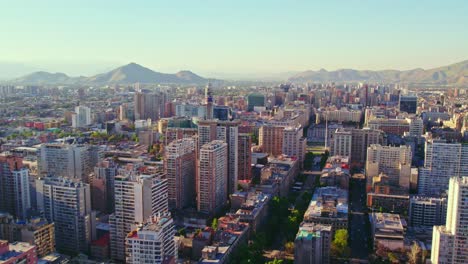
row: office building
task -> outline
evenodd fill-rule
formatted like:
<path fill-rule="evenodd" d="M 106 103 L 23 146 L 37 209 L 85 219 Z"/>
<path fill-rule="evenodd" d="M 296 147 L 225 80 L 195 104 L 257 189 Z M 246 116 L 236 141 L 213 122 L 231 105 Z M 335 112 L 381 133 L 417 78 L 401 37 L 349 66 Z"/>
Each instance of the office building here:
<path fill-rule="evenodd" d="M 303 133 L 301 126 L 295 127 L 285 127 L 283 131 L 283 140 L 282 153 L 288 156 L 297 158 L 301 164 L 304 160 L 306 149 L 307 144 L 306 139 L 302 137 Z"/>
<path fill-rule="evenodd" d="M 202 119 L 206 118 L 206 107 L 201 105 L 186 104 L 184 103 L 182 104 L 177 104 L 175 109 L 176 111 L 175 115 L 178 117 L 190 117 L 188 118 L 197 117 Z"/>
<path fill-rule="evenodd" d="M 381 213 L 373 212 L 369 216 L 371 227 L 371 233 L 373 241 L 374 249 L 377 249 L 379 245 L 383 246 L 391 251 L 404 249 L 404 239 L 405 231 L 404 220 L 402 220 L 398 214 Z"/>
<path fill-rule="evenodd" d="M 139 91 L 134 94 L 134 112 L 135 120 L 145 120 L 150 119 L 153 121 L 157 121 L 163 115 L 166 101 L 166 94 L 159 92 Z"/>
<path fill-rule="evenodd" d="M 147 175 L 133 171 L 125 175 L 116 175 L 114 183 L 115 206 L 114 213 L 109 217 L 110 233 L 110 246 L 112 259 L 121 261 L 125 260 L 125 240 L 126 236 L 132 229 L 132 225 L 143 223 L 152 215 L 168 211 L 167 198 L 168 200 L 167 189 L 167 180 L 164 173 L 159 172 L 155 174 Z"/>
<path fill-rule="evenodd" d="M 238 172 L 238 127 L 240 123 L 239 121 L 226 121 L 208 120 L 198 122 L 198 150 L 204 145 L 214 140 L 219 140 L 223 141 L 227 143 L 228 157 L 228 191 L 227 195 L 235 192 L 237 188 Z"/>
<path fill-rule="evenodd" d="M 47 143 L 41 145 L 40 150 L 39 170 L 41 175 L 51 175 L 69 178 L 86 182 L 88 181 L 88 175 L 91 169 L 89 165 L 89 160 L 88 147 L 84 145 L 60 143 Z"/>
<path fill-rule="evenodd" d="M 118 167 L 110 158 L 104 160 L 97 164 L 94 168 L 94 172 L 90 175 L 89 180 L 90 188 L 91 186 L 92 209 L 104 213 L 109 213 L 113 212 L 114 204 L 114 179 L 118 172 Z"/>
<path fill-rule="evenodd" d="M 173 221 L 169 213 L 163 213 L 165 214 L 154 215 L 146 222 L 128 234 L 126 238 L 126 263 L 129 264 L 154 264 L 152 263 L 159 264 L 169 257 L 177 258 L 177 247 L 174 235 L 175 235 L 175 230 Z"/>
<path fill-rule="evenodd" d="M 410 123 L 405 119 L 401 119 L 381 118 L 377 118 L 375 119 L 369 120 L 367 123 L 367 127 L 374 129 L 382 130 L 384 132 L 388 134 L 390 134 L 402 136 L 410 131 Z"/>
<path fill-rule="evenodd" d="M 231 116 L 231 109 L 227 106 L 220 106 L 218 105 L 213 107 L 213 118 L 216 119 L 223 121 L 227 121 L 230 120 Z"/>
<path fill-rule="evenodd" d="M 386 140 L 384 131 L 366 128 L 365 128 L 363 129 L 351 129 L 352 134 L 352 138 L 351 157 L 350 156 L 351 162 L 355 162 L 364 164 L 366 161 L 367 149 L 370 145 L 375 144 L 386 145 Z"/>
<path fill-rule="evenodd" d="M 202 146 L 200 150 L 197 173 L 198 173 L 196 187 L 197 185 L 197 207 L 198 211 L 209 215 L 213 215 L 221 210 L 227 204 L 228 190 L 228 170 L 227 166 L 228 162 L 228 155 L 227 144 L 223 141 L 219 140 L 215 140 Z"/>
<path fill-rule="evenodd" d="M 54 223 L 55 227 L 55 231 L 56 249 L 72 254 L 83 252 L 88 252 L 90 243 L 92 238 L 93 227 L 92 227 L 94 220 L 91 211 L 91 207 L 90 188 L 88 184 L 81 182 L 76 182 L 66 178 L 60 177 L 47 177 L 36 180 L 36 189 L 38 209 L 42 212 L 47 220 Z"/>
<path fill-rule="evenodd" d="M 338 229 L 348 229 L 348 191 L 335 187 L 323 187 L 321 188 L 317 188 L 307 209 L 304 215 L 304 222 L 318 224 L 331 225 L 333 234 Z"/>
<path fill-rule="evenodd" d="M 238 136 L 238 180 L 249 181 L 252 179 L 251 168 L 252 164 L 251 157 L 251 151 L 252 141 L 251 136 L 250 134 L 240 133 Z"/>
<path fill-rule="evenodd" d="M 302 223 L 300 226 L 294 242 L 294 263 L 299 264 L 325 264 L 330 263 L 330 251 L 332 239 L 332 228 L 330 225 L 326 225 L 307 223 Z"/>
<path fill-rule="evenodd" d="M 18 157 L 5 155 L 0 155 L 0 210 L 11 214 L 18 219 L 25 219 L 28 215 L 28 210 L 31 209 L 30 184 L 29 171 L 23 165 L 23 159 Z"/>
<path fill-rule="evenodd" d="M 194 136 L 198 135 L 198 129 L 194 128 L 184 128 L 172 127 L 168 127 L 165 132 L 164 143 L 165 147 L 166 146 L 175 140 L 186 138 L 190 138 Z"/>
<path fill-rule="evenodd" d="M 468 176 L 468 145 L 459 143 L 449 143 L 444 140 L 434 139 L 427 139 L 425 145 L 425 154 L 424 167 L 419 169 L 418 184 L 418 194 L 428 196 L 439 195 L 442 193 L 447 191 L 450 177 L 459 177 Z"/>
<path fill-rule="evenodd" d="M 386 140 L 384 131 L 369 128 L 359 129 L 340 128 L 335 131 L 332 136 L 333 137 L 331 149 L 332 151 L 332 155 L 349 156 L 351 163 L 360 163 L 364 164 L 366 161 L 367 149 L 370 145 L 375 144 L 386 145 Z M 349 146 L 351 143 L 351 149 Z"/>
<path fill-rule="evenodd" d="M 209 120 L 213 119 L 213 102 L 214 104 L 213 93 L 212 88 L 210 82 L 205 89 L 205 94 L 206 112 L 206 119 Z"/>
<path fill-rule="evenodd" d="M 402 112 L 406 112 L 411 114 L 415 114 L 417 111 L 418 101 L 418 97 L 416 96 L 406 96 L 400 95 L 399 100 L 399 110 Z"/>
<path fill-rule="evenodd" d="M 252 93 L 247 96 L 248 105 L 247 110 L 250 111 L 254 111 L 254 109 L 256 106 L 260 107 L 264 107 L 265 105 L 266 98 L 264 94 L 256 93 Z"/>
<path fill-rule="evenodd" d="M 424 131 L 424 123 L 421 117 L 416 116 L 412 116 L 412 117 L 406 119 L 409 124 L 409 136 L 420 137 L 423 135 Z"/>
<path fill-rule="evenodd" d="M 192 138 L 184 138 L 186 139 L 181 139 L 171 142 L 167 147 L 166 145 L 164 164 L 165 172 L 167 176 L 168 186 L 168 196 L 169 208 L 174 209 L 182 209 L 188 206 L 193 205 L 196 197 L 195 190 L 196 166 L 196 151 L 195 153 L 196 141 Z"/>
<path fill-rule="evenodd" d="M 284 127 L 282 126 L 266 125 L 262 125 L 259 130 L 259 145 L 263 152 L 267 153 L 270 155 L 277 156 L 282 154 L 283 149 Z"/>
<path fill-rule="evenodd" d="M 448 198 L 446 224 L 445 226 L 433 226 L 433 232 L 431 254 L 431 262 L 435 264 L 450 263 L 457 264 L 468 263 L 468 253 L 467 249 L 468 231 L 468 216 L 466 213 L 468 209 L 468 177 L 452 177 L 449 182 Z"/>
<path fill-rule="evenodd" d="M 219 121 L 217 129 L 217 140 L 221 140 L 227 143 L 228 159 L 228 177 L 227 182 L 228 188 L 227 199 L 229 195 L 237 191 L 238 171 L 238 127 L 240 123 L 239 121 Z"/>
<path fill-rule="evenodd" d="M 91 113 L 91 109 L 88 107 L 80 105 L 75 107 L 75 111 L 72 115 L 72 127 L 75 128 L 83 128 L 88 126 L 92 124 Z"/>
<path fill-rule="evenodd" d="M 437 225 L 444 225 L 446 217 L 447 209 L 447 199 L 445 198 L 431 197 L 415 196 L 410 198 L 409 211 L 409 222 L 411 226 L 427 226 L 431 227 Z"/>
<path fill-rule="evenodd" d="M 21 241 L 26 242 L 36 247 L 36 252 L 38 257 L 43 257 L 47 255 L 55 252 L 55 230 L 54 223 L 49 223 L 46 219 L 38 218 L 34 218 L 28 221 L 18 221 L 14 223 L 11 223 L 10 228 L 12 235 L 11 241 Z"/>
<path fill-rule="evenodd" d="M 362 115 L 362 111 L 361 110 L 357 110 L 349 109 L 344 107 L 340 109 L 331 109 L 323 111 L 318 111 L 317 114 L 317 118 L 318 118 L 323 121 L 333 122 L 337 122 L 341 123 L 346 122 L 350 122 L 359 123 L 361 120 Z"/>
<path fill-rule="evenodd" d="M 333 133 L 332 138 L 333 136 L 333 141 L 331 149 L 331 155 L 333 156 L 337 156 L 350 157 L 351 155 L 352 139 L 352 135 L 351 131 L 343 129 L 338 129 Z"/>
<path fill-rule="evenodd" d="M 397 186 L 409 190 L 409 186 L 411 173 L 411 165 L 412 157 L 411 148 L 407 146 L 394 147 L 388 146 L 383 146 L 376 144 L 371 144 L 367 150 L 366 173 L 368 179 L 379 175 L 383 173 L 388 176 L 388 182 L 390 185 Z"/>

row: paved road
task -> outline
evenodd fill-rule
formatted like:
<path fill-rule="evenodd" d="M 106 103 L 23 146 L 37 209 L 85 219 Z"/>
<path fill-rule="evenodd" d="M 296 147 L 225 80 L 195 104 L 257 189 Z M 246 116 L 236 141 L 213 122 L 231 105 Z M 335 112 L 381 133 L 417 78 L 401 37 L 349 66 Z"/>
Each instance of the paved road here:
<path fill-rule="evenodd" d="M 359 180 L 351 179 L 352 183 L 350 185 L 350 215 L 349 230 L 351 253 L 352 258 L 364 259 L 368 259 L 369 249 L 369 232 L 370 234 L 368 216 L 366 213 L 366 199 L 365 180 Z"/>

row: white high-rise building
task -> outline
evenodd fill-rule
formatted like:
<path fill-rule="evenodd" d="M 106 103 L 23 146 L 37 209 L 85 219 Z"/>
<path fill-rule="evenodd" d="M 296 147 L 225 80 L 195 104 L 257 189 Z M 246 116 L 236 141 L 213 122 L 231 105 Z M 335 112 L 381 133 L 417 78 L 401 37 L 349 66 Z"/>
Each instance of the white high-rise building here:
<path fill-rule="evenodd" d="M 29 170 L 23 167 L 22 158 L 6 155 L 0 155 L 0 210 L 11 214 L 16 218 L 26 220 L 28 211 L 31 207 L 30 186 Z"/>
<path fill-rule="evenodd" d="M 418 194 L 427 196 L 436 195 L 447 191 L 450 177 L 459 177 L 468 176 L 468 145 L 459 143 L 448 143 L 444 140 L 434 139 L 427 139 L 425 147 L 425 156 L 424 167 L 420 168 L 418 180 Z"/>
<path fill-rule="evenodd" d="M 72 127 L 75 128 L 82 128 L 88 126 L 92 124 L 91 113 L 91 109 L 88 107 L 79 105 L 81 106 L 75 106 L 75 111 L 72 115 Z"/>
<path fill-rule="evenodd" d="M 374 144 L 369 146 L 367 150 L 366 171 L 366 176 L 370 178 L 376 176 L 382 173 L 386 174 L 389 178 L 389 183 L 395 186 L 398 186 L 409 190 L 410 177 L 411 175 L 411 165 L 412 157 L 411 148 L 408 146 L 393 147 L 389 146 L 383 146 L 376 144 Z"/>
<path fill-rule="evenodd" d="M 49 222 L 54 222 L 55 230 L 56 248 L 65 252 L 73 253 L 86 252 L 89 250 L 89 243 L 91 242 L 93 230 L 93 216 L 91 210 L 90 188 L 88 184 L 61 177 L 47 177 L 36 180 L 36 196 L 38 208 Z"/>
<path fill-rule="evenodd" d="M 20 219 L 26 219 L 27 215 L 28 215 L 28 211 L 31 207 L 30 187 L 29 170 L 25 168 L 22 168 L 11 172 L 14 179 L 14 188 L 16 208 L 16 217 Z"/>
<path fill-rule="evenodd" d="M 468 215 L 465 213 L 468 212 L 468 177 L 452 177 L 449 182 L 448 199 L 446 225 L 444 226 L 434 226 L 433 230 L 433 234 L 431 254 L 431 263 L 436 264 L 461 264 L 468 263 L 468 252 L 467 248 L 468 234 Z"/>
<path fill-rule="evenodd" d="M 330 263 L 330 251 L 332 239 L 332 226 L 324 224 L 316 224 L 303 222 L 300 226 L 294 242 L 294 263 L 301 264 L 325 264 Z"/>
<path fill-rule="evenodd" d="M 40 173 L 43 175 L 51 175 L 65 177 L 73 179 L 78 179 L 86 182 L 91 169 L 89 165 L 89 160 L 88 147 L 84 145 L 55 143 L 48 143 L 46 144 L 42 144 L 40 148 Z"/>
<path fill-rule="evenodd" d="M 116 260 L 125 261 L 125 239 L 127 234 L 131 231 L 135 224 L 143 223 L 152 215 L 169 211 L 168 209 L 167 180 L 164 173 L 160 172 L 150 175 L 137 174 L 136 172 L 132 172 L 127 175 L 119 175 L 115 177 L 114 184 L 115 205 L 114 212 L 109 219 L 111 244 L 110 242 L 111 258 Z"/>
<path fill-rule="evenodd" d="M 352 139 L 352 135 L 351 131 L 342 129 L 337 129 L 333 135 L 333 141 L 331 149 L 331 155 L 334 156 L 345 156 L 350 157 L 351 155 Z"/>
<path fill-rule="evenodd" d="M 409 135 L 412 136 L 419 137 L 423 135 L 424 128 L 424 124 L 422 118 L 415 116 L 414 117 L 406 118 L 409 124 Z"/>
<path fill-rule="evenodd" d="M 409 213 L 409 221 L 411 226 L 428 226 L 441 225 L 445 224 L 447 207 L 447 198 L 431 197 L 418 196 L 414 196 L 410 198 Z"/>
<path fill-rule="evenodd" d="M 228 162 L 228 155 L 227 144 L 223 141 L 219 140 L 215 140 L 202 146 L 200 153 L 198 164 L 197 191 L 197 207 L 198 211 L 211 215 L 213 215 L 225 206 L 227 202 L 228 184 L 227 182 L 228 178 L 228 170 L 227 166 Z"/>
<path fill-rule="evenodd" d="M 126 238 L 126 264 L 135 264 L 139 263 L 146 264 L 159 264 L 171 257 L 172 258 L 177 261 L 177 246 L 174 238 L 175 232 L 173 221 L 169 213 L 165 213 L 153 216 L 146 222 L 130 233 Z"/>
<path fill-rule="evenodd" d="M 228 153 L 228 191 L 227 195 L 233 193 L 237 190 L 238 170 L 238 127 L 240 123 L 239 121 L 229 121 L 207 120 L 203 120 L 198 123 L 198 150 L 204 145 L 214 140 L 221 140 L 227 143 Z"/>
<path fill-rule="evenodd" d="M 239 121 L 219 121 L 217 129 L 217 140 L 222 140 L 227 143 L 228 153 L 228 177 L 227 182 L 228 186 L 227 197 L 231 194 L 237 191 L 238 175 L 238 129 Z"/>
<path fill-rule="evenodd" d="M 301 126 L 296 127 L 285 127 L 283 131 L 283 143 L 282 150 L 283 154 L 287 155 L 291 157 L 294 156 L 302 163 L 304 159 L 306 150 L 306 140 L 302 137 L 303 133 Z"/>
<path fill-rule="evenodd" d="M 171 142 L 166 148 L 164 161 L 165 172 L 167 176 L 168 186 L 169 207 L 172 209 L 181 209 L 192 204 L 195 199 L 196 158 L 196 154 L 195 149 L 196 143 L 193 138 L 186 138 Z"/>

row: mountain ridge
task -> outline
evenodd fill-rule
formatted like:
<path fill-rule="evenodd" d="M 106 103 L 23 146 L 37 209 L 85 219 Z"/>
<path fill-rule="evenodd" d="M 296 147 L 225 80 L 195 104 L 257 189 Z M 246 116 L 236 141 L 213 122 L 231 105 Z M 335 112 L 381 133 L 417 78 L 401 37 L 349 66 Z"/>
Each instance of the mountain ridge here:
<path fill-rule="evenodd" d="M 44 71 L 37 71 L 11 80 L 8 82 L 15 84 L 76 84 L 80 83 L 87 84 L 97 84 L 101 85 L 112 84 L 152 83 L 157 83 L 192 84 L 197 84 L 206 83 L 208 80 L 188 70 L 180 71 L 174 74 L 157 72 L 133 62 L 119 67 L 107 72 L 87 77 L 83 76 L 77 77 L 72 77 L 60 72 L 53 73 Z"/>
<path fill-rule="evenodd" d="M 425 70 L 421 68 L 417 68 L 409 70 L 358 70 L 346 68 L 340 69 L 333 71 L 328 71 L 322 68 L 317 71 L 309 70 L 297 73 L 288 77 L 282 77 L 293 83 L 318 82 L 383 82 L 402 83 L 425 84 L 448 85 L 455 85 L 464 86 L 468 85 L 468 60 L 459 62 L 448 65 Z M 73 77 L 61 72 L 54 72 L 38 71 L 10 80 L 2 81 L 5 83 L 24 85 L 76 85 L 80 84 L 91 85 L 100 85 L 121 84 L 144 83 L 181 84 L 206 84 L 208 80 L 217 81 L 221 80 L 204 78 L 188 70 L 182 70 L 175 73 L 161 73 L 145 67 L 133 62 L 116 68 L 110 71 L 88 77 L 84 76 Z"/>
<path fill-rule="evenodd" d="M 328 71 L 324 69 L 321 69 L 317 71 L 309 70 L 298 73 L 288 78 L 288 81 L 293 82 L 339 82 L 362 81 L 379 81 L 411 83 L 428 84 L 445 84 L 468 85 L 468 60 L 463 61 L 444 66 L 428 69 L 417 68 L 409 70 L 379 70 L 375 71 L 371 70 L 357 70 L 344 68 L 333 71 Z"/>

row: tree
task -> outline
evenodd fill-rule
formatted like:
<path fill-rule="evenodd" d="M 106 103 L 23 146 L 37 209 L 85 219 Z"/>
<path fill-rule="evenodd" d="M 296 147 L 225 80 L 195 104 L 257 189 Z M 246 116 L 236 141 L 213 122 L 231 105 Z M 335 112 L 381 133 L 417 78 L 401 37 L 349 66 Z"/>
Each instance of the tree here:
<path fill-rule="evenodd" d="M 408 255 L 408 260 L 410 264 L 422 264 L 423 262 L 423 253 L 421 247 L 417 244 L 419 243 L 413 243 L 413 244 L 410 250 L 407 255 Z"/>
<path fill-rule="evenodd" d="M 314 160 L 315 156 L 314 156 L 313 152 L 307 152 L 304 159 L 304 163 L 303 165 L 304 169 L 309 170 L 311 170 L 313 166 L 314 162 Z"/>
<path fill-rule="evenodd" d="M 275 258 L 273 261 L 266 262 L 266 264 L 282 264 L 283 262 L 283 260 L 279 260 Z"/>
<path fill-rule="evenodd" d="M 215 217 L 212 221 L 211 227 L 215 230 L 219 229 L 218 228 L 218 219 L 216 218 Z"/>
<path fill-rule="evenodd" d="M 345 229 L 340 229 L 335 232 L 335 234 L 334 239 L 331 246 L 331 252 L 334 257 L 339 258 L 348 258 L 350 255 L 350 249 L 348 246 L 348 231 Z"/>
<path fill-rule="evenodd" d="M 177 231 L 177 232 L 179 236 L 184 237 L 185 237 L 186 233 L 186 232 L 185 228 L 182 228 Z"/>
<path fill-rule="evenodd" d="M 285 245 L 285 251 L 290 254 L 294 254 L 294 242 L 288 241 L 290 242 L 286 242 Z"/>
<path fill-rule="evenodd" d="M 327 150 L 325 153 L 321 155 L 320 167 L 322 170 L 325 166 L 329 156 L 329 152 Z"/>
<path fill-rule="evenodd" d="M 392 252 L 389 252 L 388 255 L 389 261 L 392 263 L 399 263 L 398 257 Z"/>
<path fill-rule="evenodd" d="M 252 144 L 253 143 L 255 143 L 257 146 L 259 141 L 258 138 L 258 137 L 255 133 L 251 133 Z"/>

